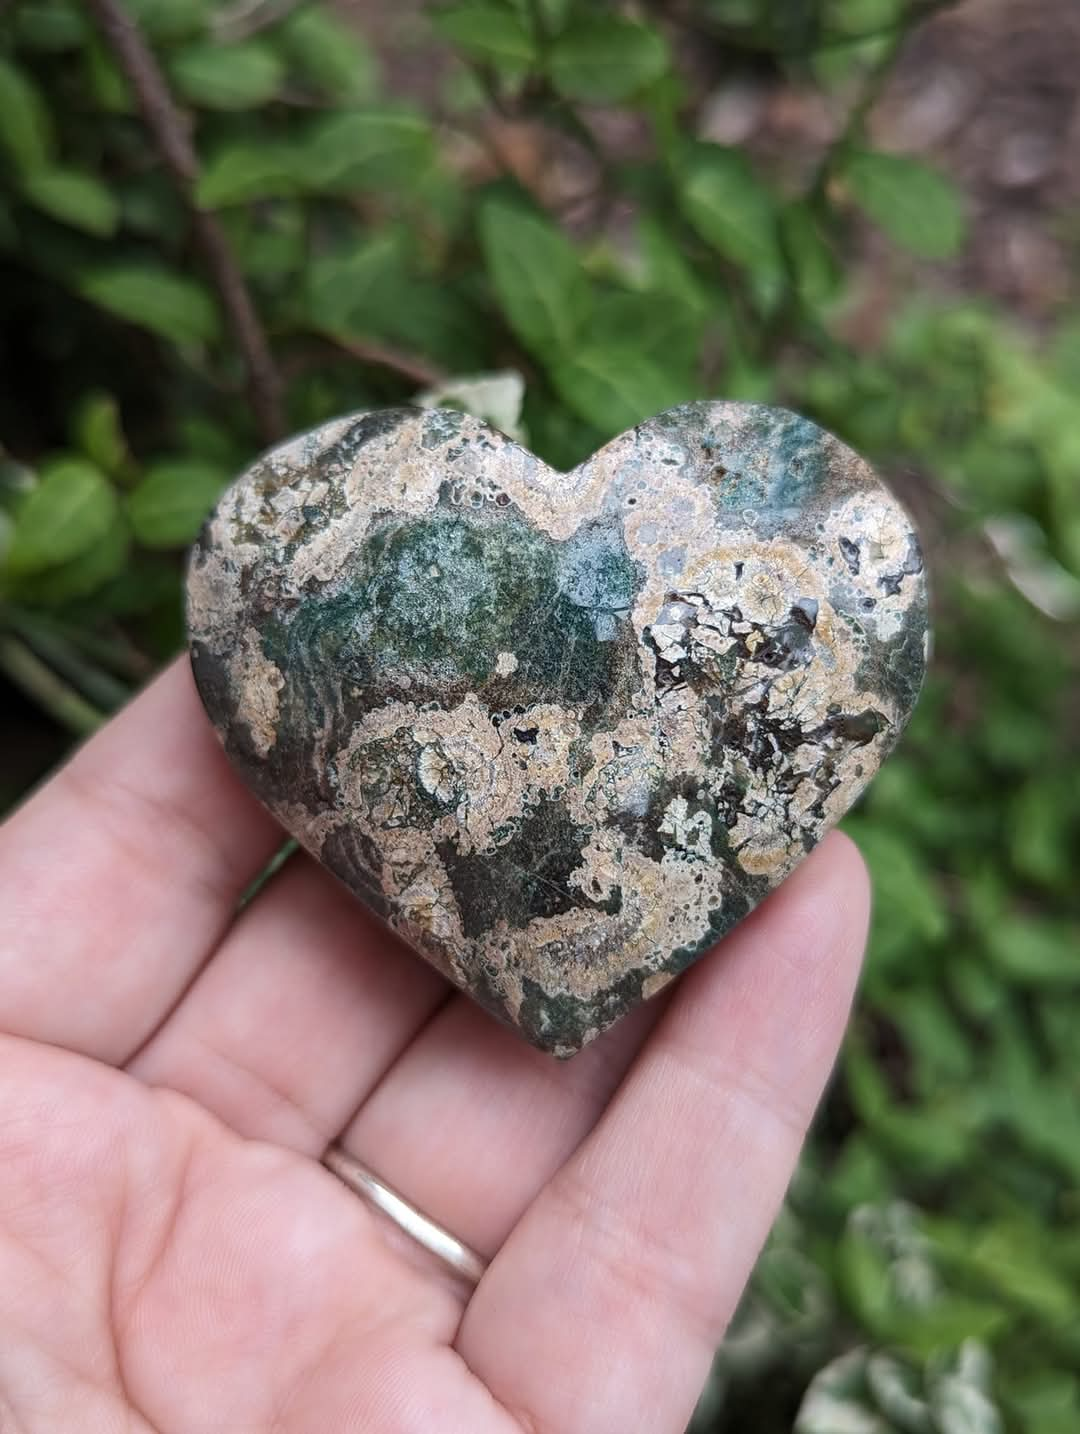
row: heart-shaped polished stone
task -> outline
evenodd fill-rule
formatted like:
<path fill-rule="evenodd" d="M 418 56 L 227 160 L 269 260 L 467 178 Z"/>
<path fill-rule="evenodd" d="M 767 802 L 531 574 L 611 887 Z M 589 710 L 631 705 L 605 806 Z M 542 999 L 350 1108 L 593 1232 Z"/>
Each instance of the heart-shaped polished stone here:
<path fill-rule="evenodd" d="M 928 614 L 919 546 L 905 513 L 859 457 L 813 423 L 788 412 L 752 404 L 696 402 L 673 409 L 620 436 L 571 473 L 559 473 L 479 420 L 452 410 L 370 412 L 330 423 L 267 454 L 225 493 L 192 556 L 187 595 L 194 671 L 206 706 L 237 769 L 292 834 L 444 974 L 543 1048 L 567 1056 L 701 955 L 791 870 L 864 789 L 907 721 L 923 676 Z"/>

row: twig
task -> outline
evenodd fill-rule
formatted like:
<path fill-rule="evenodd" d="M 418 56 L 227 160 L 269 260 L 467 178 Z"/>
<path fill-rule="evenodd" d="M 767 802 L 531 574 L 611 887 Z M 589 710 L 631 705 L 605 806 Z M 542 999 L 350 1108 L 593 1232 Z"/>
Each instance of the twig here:
<path fill-rule="evenodd" d="M 274 855 L 241 896 L 238 905 L 238 909 L 243 909 L 261 892 L 266 885 L 285 865 L 299 849 L 298 842 L 290 837 Z"/>
<path fill-rule="evenodd" d="M 194 232 L 234 338 L 246 365 L 250 402 L 263 442 L 272 442 L 285 432 L 281 404 L 281 382 L 263 329 L 244 278 L 216 216 L 198 205 L 194 195 L 200 167 L 190 136 L 190 124 L 176 104 L 156 58 L 121 0 L 87 0 L 87 4 L 135 95 L 138 107 L 164 164 L 189 211 Z"/>
<path fill-rule="evenodd" d="M 335 349 L 338 356 L 349 357 L 359 362 L 394 371 L 421 388 L 436 388 L 447 382 L 449 375 L 436 365 L 418 356 L 381 343 L 325 333 L 319 336 L 331 352 L 328 356 L 332 357 Z M 293 367 L 292 372 L 312 366 L 310 357 L 298 360 Z"/>
<path fill-rule="evenodd" d="M 905 31 L 896 30 L 891 35 L 889 43 L 867 73 L 860 93 L 848 112 L 842 131 L 827 148 L 812 178 L 806 193 L 806 200 L 814 209 L 819 209 L 826 197 L 829 182 L 854 147 L 861 142 L 869 115 L 879 100 L 891 75 L 898 50 L 906 35 Z"/>
<path fill-rule="evenodd" d="M 20 639 L 45 663 L 91 702 L 104 711 L 112 711 L 122 705 L 130 695 L 131 689 L 111 674 L 97 667 L 78 651 L 62 631 L 33 615 L 9 610 L 6 619 Z"/>
<path fill-rule="evenodd" d="M 331 342 L 358 361 L 391 369 L 425 388 L 438 387 L 447 381 L 448 376 L 445 371 L 423 359 L 381 343 L 335 337 Z"/>
<path fill-rule="evenodd" d="M 67 641 L 83 652 L 92 660 L 118 675 L 129 685 L 141 683 L 154 674 L 156 663 L 138 648 L 126 633 L 113 622 L 109 636 L 68 624 L 59 629 Z"/>
<path fill-rule="evenodd" d="M 60 724 L 76 735 L 83 736 L 95 730 L 105 719 L 105 715 L 77 693 L 20 641 L 10 637 L 0 637 L 0 668 L 8 678 Z"/>

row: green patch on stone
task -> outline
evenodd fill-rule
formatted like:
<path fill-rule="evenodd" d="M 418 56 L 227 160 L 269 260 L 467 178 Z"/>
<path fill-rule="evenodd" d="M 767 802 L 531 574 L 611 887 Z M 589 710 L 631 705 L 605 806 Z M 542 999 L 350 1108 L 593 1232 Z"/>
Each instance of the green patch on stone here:
<path fill-rule="evenodd" d="M 381 519 L 330 597 L 310 598 L 291 625 L 289 647 L 295 660 L 328 663 L 346 679 L 379 695 L 417 702 L 453 703 L 472 690 L 500 705 L 546 701 L 570 705 L 607 703 L 632 647 L 629 617 L 639 579 L 615 522 L 585 524 L 571 539 L 561 544 L 536 531 L 514 510 L 474 513 L 442 508 L 421 519 Z"/>
<path fill-rule="evenodd" d="M 809 506 L 836 479 L 827 452 L 829 436 L 815 423 L 785 410 L 752 405 L 738 434 L 736 448 L 718 433 L 705 433 L 701 445 L 711 465 L 718 510 L 739 514 L 751 509 L 767 521 L 770 514 L 783 514 Z"/>

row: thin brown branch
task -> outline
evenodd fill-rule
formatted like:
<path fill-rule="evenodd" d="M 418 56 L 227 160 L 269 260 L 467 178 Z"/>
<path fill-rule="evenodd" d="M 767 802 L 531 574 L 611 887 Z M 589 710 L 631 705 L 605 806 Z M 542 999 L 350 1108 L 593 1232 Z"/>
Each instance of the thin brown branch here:
<path fill-rule="evenodd" d="M 436 365 L 421 357 L 380 342 L 357 339 L 336 335 L 322 335 L 319 342 L 326 346 L 312 355 L 298 355 L 293 367 L 294 372 L 309 368 L 322 357 L 349 357 L 359 362 L 395 372 L 423 389 L 438 388 L 448 381 L 449 375 Z"/>
<path fill-rule="evenodd" d="M 87 5 L 133 91 L 140 112 L 163 163 L 189 211 L 193 230 L 227 321 L 246 368 L 249 397 L 262 440 L 269 443 L 280 437 L 284 430 L 281 401 L 282 385 L 263 328 L 244 278 L 216 215 L 199 207 L 194 194 L 200 166 L 190 135 L 190 122 L 174 100 L 160 66 L 122 0 L 87 0 Z"/>
<path fill-rule="evenodd" d="M 890 78 L 899 49 L 907 33 L 898 29 L 891 33 L 890 42 L 867 72 L 859 93 L 849 110 L 841 132 L 826 149 L 812 177 L 805 196 L 808 203 L 815 208 L 821 208 L 826 199 L 830 182 L 848 157 L 852 149 L 864 141 L 864 132 L 871 113 L 879 101 Z"/>

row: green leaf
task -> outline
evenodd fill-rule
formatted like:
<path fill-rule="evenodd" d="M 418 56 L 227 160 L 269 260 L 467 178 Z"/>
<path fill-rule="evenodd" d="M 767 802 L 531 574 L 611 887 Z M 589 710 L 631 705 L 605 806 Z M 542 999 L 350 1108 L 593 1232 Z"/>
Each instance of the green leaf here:
<path fill-rule="evenodd" d="M 538 27 L 548 36 L 554 35 L 565 27 L 572 9 L 579 0 L 508 0 L 508 2 L 519 15 L 526 19 L 539 22 Z"/>
<path fill-rule="evenodd" d="M 366 104 L 374 100 L 377 88 L 375 65 L 372 53 L 355 28 L 342 23 L 332 13 L 316 4 L 309 4 L 294 11 L 275 32 L 278 44 L 293 65 L 308 82 L 328 97 L 340 103 Z"/>
<path fill-rule="evenodd" d="M 602 293 L 596 296 L 588 330 L 589 345 L 600 348 L 621 347 L 628 352 L 635 351 L 677 371 L 683 384 L 683 398 L 694 397 L 695 370 L 704 331 L 704 315 L 696 308 L 667 295 L 627 292 Z"/>
<path fill-rule="evenodd" d="M 390 291 L 404 301 L 407 281 L 405 257 L 396 236 L 387 234 L 366 244 L 360 244 L 314 259 L 306 270 L 306 302 L 309 321 L 315 329 L 329 333 L 344 333 L 359 326 L 380 292 Z"/>
<path fill-rule="evenodd" d="M 847 159 L 843 172 L 855 202 L 884 230 L 895 243 L 922 258 L 940 260 L 955 256 L 965 244 L 966 228 L 961 197 L 954 185 L 943 175 L 919 161 L 906 156 L 869 151 L 857 151 Z"/>
<path fill-rule="evenodd" d="M 176 343 L 212 342 L 219 333 L 218 310 L 204 288 L 195 280 L 149 264 L 129 264 L 84 272 L 78 281 L 79 292 L 90 301 L 112 313 Z"/>
<path fill-rule="evenodd" d="M 497 4 L 465 3 L 437 12 L 433 18 L 434 25 L 442 34 L 465 53 L 498 69 L 519 70 L 529 66 L 535 57 L 535 48 L 531 31 L 522 20 Z"/>
<path fill-rule="evenodd" d="M 1030 779 L 1019 791 L 1011 803 L 1007 829 L 1011 858 L 1016 870 L 1027 879 L 1050 886 L 1059 885 L 1064 888 L 1072 878 L 1072 853 L 1074 846 L 1070 831 L 1080 809 L 1078 782 L 1064 783 L 1054 774 Z"/>
<path fill-rule="evenodd" d="M 186 546 L 195 539 L 204 520 L 229 480 L 229 474 L 216 466 L 196 459 L 180 458 L 162 460 L 150 466 L 144 479 L 127 499 L 127 512 L 136 539 L 144 546 L 154 548 L 173 548 Z"/>
<path fill-rule="evenodd" d="M 1056 1259 L 1053 1243 L 1046 1240 L 1044 1232 L 1028 1218 L 1019 1218 L 980 1228 L 969 1221 L 929 1220 L 928 1228 L 943 1263 L 954 1267 L 966 1276 L 1042 1319 L 1051 1328 L 1064 1326 L 1080 1313 L 1080 1301 L 1067 1275 Z"/>
<path fill-rule="evenodd" d="M 250 457 L 246 440 L 233 429 L 201 413 L 189 410 L 178 422 L 177 433 L 179 444 L 186 454 L 206 460 L 208 464 L 233 473 L 237 472 Z"/>
<path fill-rule="evenodd" d="M 574 411 L 609 435 L 613 435 L 656 413 L 687 400 L 686 381 L 661 360 L 644 355 L 636 346 L 604 346 L 588 342 L 568 359 L 551 368 L 551 377 L 562 398 Z"/>
<path fill-rule="evenodd" d="M 309 250 L 309 214 L 300 202 L 281 199 L 272 205 L 249 206 L 243 210 L 232 210 L 229 216 L 235 250 L 244 270 L 250 279 L 279 293 L 291 307 L 296 293 L 296 282 L 311 262 Z"/>
<path fill-rule="evenodd" d="M 798 203 L 787 206 L 780 214 L 780 239 L 793 285 L 798 294 L 812 307 L 823 305 L 835 296 L 840 284 L 840 270 L 835 254 L 825 238 L 817 221 L 808 205 Z"/>
<path fill-rule="evenodd" d="M 149 38 L 156 41 L 167 43 L 190 39 L 203 33 L 207 28 L 210 0 L 125 0 L 126 8 Z"/>
<path fill-rule="evenodd" d="M 686 217 L 703 238 L 725 258 L 756 275 L 774 278 L 783 274 L 783 262 L 778 240 L 776 208 L 770 190 L 757 178 L 741 151 L 703 143 L 695 147 L 682 172 L 679 199 Z"/>
<path fill-rule="evenodd" d="M 48 164 L 54 148 L 51 120 L 41 95 L 23 71 L 5 58 L 0 57 L 0 149 L 8 156 L 16 170 L 25 175 Z"/>
<path fill-rule="evenodd" d="M 1001 917 L 986 932 L 987 953 L 997 969 L 1019 984 L 1074 989 L 1080 978 L 1080 930 L 1045 918 Z"/>
<path fill-rule="evenodd" d="M 1019 1374 L 1005 1387 L 1005 1401 L 1015 1414 L 1019 1427 L 1027 1434 L 1074 1434 L 1080 1426 L 1080 1377 L 1072 1373 L 1048 1368 Z"/>
<path fill-rule="evenodd" d="M 104 474 L 89 462 L 78 457 L 63 457 L 42 467 L 38 485 L 29 493 L 18 512 L 6 562 L 6 572 L 17 579 L 61 565 L 94 546 L 109 530 L 116 512 L 116 497 Z"/>
<path fill-rule="evenodd" d="M 49 52 L 61 52 L 79 48 L 86 41 L 88 34 L 87 20 L 83 12 L 68 0 L 23 0 L 14 10 L 14 27 L 18 43 L 31 49 Z"/>
<path fill-rule="evenodd" d="M 50 167 L 36 169 L 25 177 L 22 184 L 23 195 L 34 206 L 56 220 L 98 237 L 107 237 L 114 233 L 118 220 L 118 206 L 110 190 L 94 176 L 73 170 Z"/>
<path fill-rule="evenodd" d="M 480 237 L 490 278 L 509 323 L 523 343 L 540 356 L 571 353 L 590 318 L 591 293 L 576 251 L 565 235 L 544 216 L 497 197 L 484 203 L 480 212 Z"/>
<path fill-rule="evenodd" d="M 1054 335 L 1050 354 L 1054 376 L 1060 385 L 1071 392 L 1075 392 L 1080 386 L 1080 315 L 1072 314 L 1061 326 Z"/>
<path fill-rule="evenodd" d="M 912 950 L 929 950 L 944 939 L 949 930 L 948 914 L 940 891 L 919 848 L 882 823 L 870 823 L 861 815 L 847 819 L 846 829 L 857 842 L 871 870 L 875 895 L 871 949 L 871 974 L 891 974 L 894 970 L 907 969 Z"/>
<path fill-rule="evenodd" d="M 867 1051 L 857 1030 L 850 1035 L 844 1051 L 844 1070 L 848 1092 L 861 1122 L 893 1157 L 903 1163 L 905 1170 L 938 1174 L 963 1168 L 970 1155 L 973 1142 L 973 1121 L 967 1108 L 957 1109 L 943 1101 L 918 1107 L 908 1107 L 894 1103 L 882 1073 Z"/>
<path fill-rule="evenodd" d="M 418 354 L 431 356 L 446 367 L 461 371 L 483 368 L 488 362 L 483 325 L 476 322 L 476 313 L 455 289 L 424 277 L 413 260 L 404 234 L 393 231 L 367 243 L 349 246 L 312 262 L 307 269 L 307 307 L 310 326 L 344 340 L 382 338 Z"/>
<path fill-rule="evenodd" d="M 845 1298 L 860 1321 L 876 1335 L 888 1329 L 894 1303 L 893 1282 L 888 1261 L 882 1250 L 863 1233 L 849 1223 L 838 1245 L 836 1256 L 838 1281 Z"/>
<path fill-rule="evenodd" d="M 171 60 L 170 71 L 179 92 L 191 103 L 218 110 L 244 110 L 260 107 L 274 98 L 284 78 L 284 65 L 271 48 L 262 42 L 252 40 L 227 46 L 205 43 L 190 46 L 176 53 Z"/>
<path fill-rule="evenodd" d="M 80 401 L 72 423 L 72 440 L 92 463 L 111 478 L 123 482 L 129 480 L 134 466 L 123 430 L 118 403 L 110 393 L 90 390 Z"/>
<path fill-rule="evenodd" d="M 121 574 L 127 565 L 130 546 L 130 529 L 118 507 L 108 527 L 102 536 L 72 559 L 55 567 L 29 575 L 18 582 L 17 593 L 20 601 L 37 606 L 56 607 L 89 597 Z"/>
<path fill-rule="evenodd" d="M 91 34 L 80 49 L 86 88 L 93 103 L 108 113 L 115 114 L 130 114 L 134 112 L 135 106 L 129 83 L 117 64 L 114 56 L 97 34 Z"/>
<path fill-rule="evenodd" d="M 430 124 L 421 114 L 402 108 L 338 113 L 316 124 L 310 131 L 299 158 L 305 187 L 314 193 L 339 192 L 385 185 L 406 186 L 414 183 L 431 166 L 436 152 Z"/>
<path fill-rule="evenodd" d="M 704 284 L 687 261 L 679 232 L 662 216 L 647 214 L 641 220 L 639 226 L 639 240 L 645 272 L 644 279 L 649 291 L 673 299 L 686 310 L 708 315 L 715 311 L 715 305 Z"/>
<path fill-rule="evenodd" d="M 1013 1323 L 1009 1312 L 993 1302 L 946 1294 L 927 1308 L 895 1312 L 890 1325 L 890 1339 L 923 1358 L 954 1349 L 966 1339 L 994 1339 Z"/>
<path fill-rule="evenodd" d="M 667 70 L 670 59 L 666 42 L 656 30 L 615 15 L 581 16 L 555 41 L 550 54 L 550 71 L 553 84 L 563 97 L 576 102 L 604 105 L 627 100 L 658 80 Z"/>
<path fill-rule="evenodd" d="M 288 197 L 297 193 L 301 186 L 298 176 L 299 165 L 295 149 L 283 142 L 268 141 L 235 141 L 215 151 L 204 165 L 194 194 L 201 207 L 214 208 L 271 198 Z"/>

